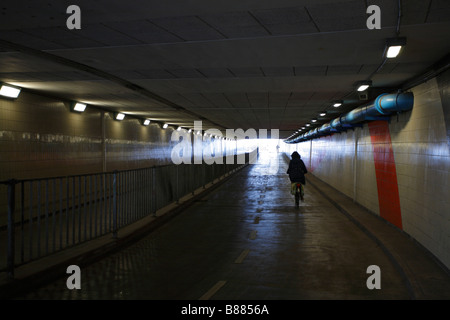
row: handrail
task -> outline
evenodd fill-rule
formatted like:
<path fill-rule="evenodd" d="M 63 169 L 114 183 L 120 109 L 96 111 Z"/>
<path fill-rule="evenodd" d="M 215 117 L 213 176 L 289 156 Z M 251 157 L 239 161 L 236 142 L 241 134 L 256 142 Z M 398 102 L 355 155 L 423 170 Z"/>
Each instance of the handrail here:
<path fill-rule="evenodd" d="M 0 248 L 0 271 L 6 271 L 9 278 L 13 278 L 15 267 L 110 233 L 116 238 L 118 230 L 151 214 L 155 215 L 157 210 L 171 203 L 178 203 L 180 198 L 185 196 L 223 176 L 231 174 L 244 165 L 238 164 L 220 164 L 214 163 L 198 165 L 173 164 L 134 169 L 87 174 L 29 179 L 12 179 L 0 182 L 7 185 L 7 226 L 1 232 L 7 231 L 7 252 L 1 252 L 6 248 Z M 6 269 L 1 264 L 6 262 Z"/>

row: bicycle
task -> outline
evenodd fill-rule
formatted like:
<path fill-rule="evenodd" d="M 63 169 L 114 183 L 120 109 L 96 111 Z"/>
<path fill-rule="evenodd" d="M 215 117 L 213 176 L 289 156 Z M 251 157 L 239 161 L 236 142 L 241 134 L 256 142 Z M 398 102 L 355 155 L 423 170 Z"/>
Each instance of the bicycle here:
<path fill-rule="evenodd" d="M 299 200 L 301 199 L 302 203 L 304 200 L 304 194 L 303 185 L 301 183 L 297 182 L 296 181 L 295 190 L 295 203 L 296 207 L 299 207 Z"/>

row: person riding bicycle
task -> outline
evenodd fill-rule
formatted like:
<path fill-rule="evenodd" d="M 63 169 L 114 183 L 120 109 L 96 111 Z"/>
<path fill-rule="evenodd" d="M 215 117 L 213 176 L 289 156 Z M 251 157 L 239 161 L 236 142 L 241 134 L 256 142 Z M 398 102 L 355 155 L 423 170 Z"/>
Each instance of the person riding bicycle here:
<path fill-rule="evenodd" d="M 300 154 L 296 151 L 295 151 L 291 154 L 291 158 L 287 172 L 289 176 L 291 183 L 291 194 L 295 195 L 296 184 L 299 183 L 301 184 L 301 199 L 303 202 L 303 187 L 306 183 L 305 178 L 305 174 L 308 172 L 304 163 L 301 158 Z"/>

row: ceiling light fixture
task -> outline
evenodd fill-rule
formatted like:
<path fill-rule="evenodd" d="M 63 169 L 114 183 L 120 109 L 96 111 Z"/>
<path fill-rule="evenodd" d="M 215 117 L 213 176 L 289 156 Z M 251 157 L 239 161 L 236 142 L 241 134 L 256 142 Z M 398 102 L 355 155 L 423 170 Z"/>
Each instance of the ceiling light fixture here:
<path fill-rule="evenodd" d="M 402 47 L 406 45 L 406 38 L 391 38 L 386 40 L 386 48 L 385 50 L 386 54 L 386 58 L 393 58 L 397 57 L 400 52 L 402 48 Z"/>
<path fill-rule="evenodd" d="M 125 114 L 121 113 L 117 113 L 115 116 L 115 120 L 120 121 L 121 121 L 125 118 Z"/>
<path fill-rule="evenodd" d="M 321 117 L 326 116 L 327 112 L 325 111 L 321 111 L 319 114 L 319 116 L 323 116 Z"/>
<path fill-rule="evenodd" d="M 151 120 L 147 119 L 145 119 L 142 121 L 142 125 L 147 126 L 150 124 Z"/>
<path fill-rule="evenodd" d="M 72 104 L 71 109 L 73 112 L 77 112 L 81 113 L 84 112 L 87 106 L 86 104 L 76 102 Z"/>
<path fill-rule="evenodd" d="M 0 90 L 0 95 L 10 98 L 14 98 L 14 99 L 18 97 L 21 91 L 21 88 L 16 87 L 4 84 L 2 84 Z"/>
<path fill-rule="evenodd" d="M 317 119 L 312 119 L 311 122 L 313 123 L 317 122 Z"/>
<path fill-rule="evenodd" d="M 372 81 L 368 80 L 366 81 L 361 81 L 357 82 L 356 87 L 358 92 L 360 92 L 364 91 L 369 88 L 372 84 Z"/>
<path fill-rule="evenodd" d="M 163 129 L 164 129 L 168 128 L 168 124 L 166 123 L 164 124 L 163 125 Z"/>
<path fill-rule="evenodd" d="M 340 107 L 343 103 L 343 101 L 341 100 L 337 100 L 333 102 L 333 107 Z"/>

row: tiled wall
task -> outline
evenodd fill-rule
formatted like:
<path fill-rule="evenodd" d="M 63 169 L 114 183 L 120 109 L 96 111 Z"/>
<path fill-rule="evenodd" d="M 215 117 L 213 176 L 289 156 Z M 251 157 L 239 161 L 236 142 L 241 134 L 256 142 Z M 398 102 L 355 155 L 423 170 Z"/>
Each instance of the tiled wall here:
<path fill-rule="evenodd" d="M 393 146 L 395 156 L 403 224 L 403 229 L 410 234 L 442 260 L 446 265 L 450 267 L 450 152 L 447 140 L 447 129 L 450 123 L 446 123 L 444 115 L 450 107 L 442 98 L 437 79 L 433 79 L 413 89 L 415 101 L 413 110 L 409 113 L 401 115 L 398 122 L 393 122 L 390 127 Z M 450 82 L 440 84 L 446 86 L 447 94 L 450 87 Z"/>
<path fill-rule="evenodd" d="M 417 240 L 449 268 L 450 266 L 450 166 L 449 110 L 450 73 L 448 72 L 412 89 L 415 98 L 413 110 L 391 117 L 390 122 L 373 122 L 346 132 L 289 146 L 288 152 L 298 150 L 314 175 L 341 191 L 359 203 L 403 230 Z"/>

